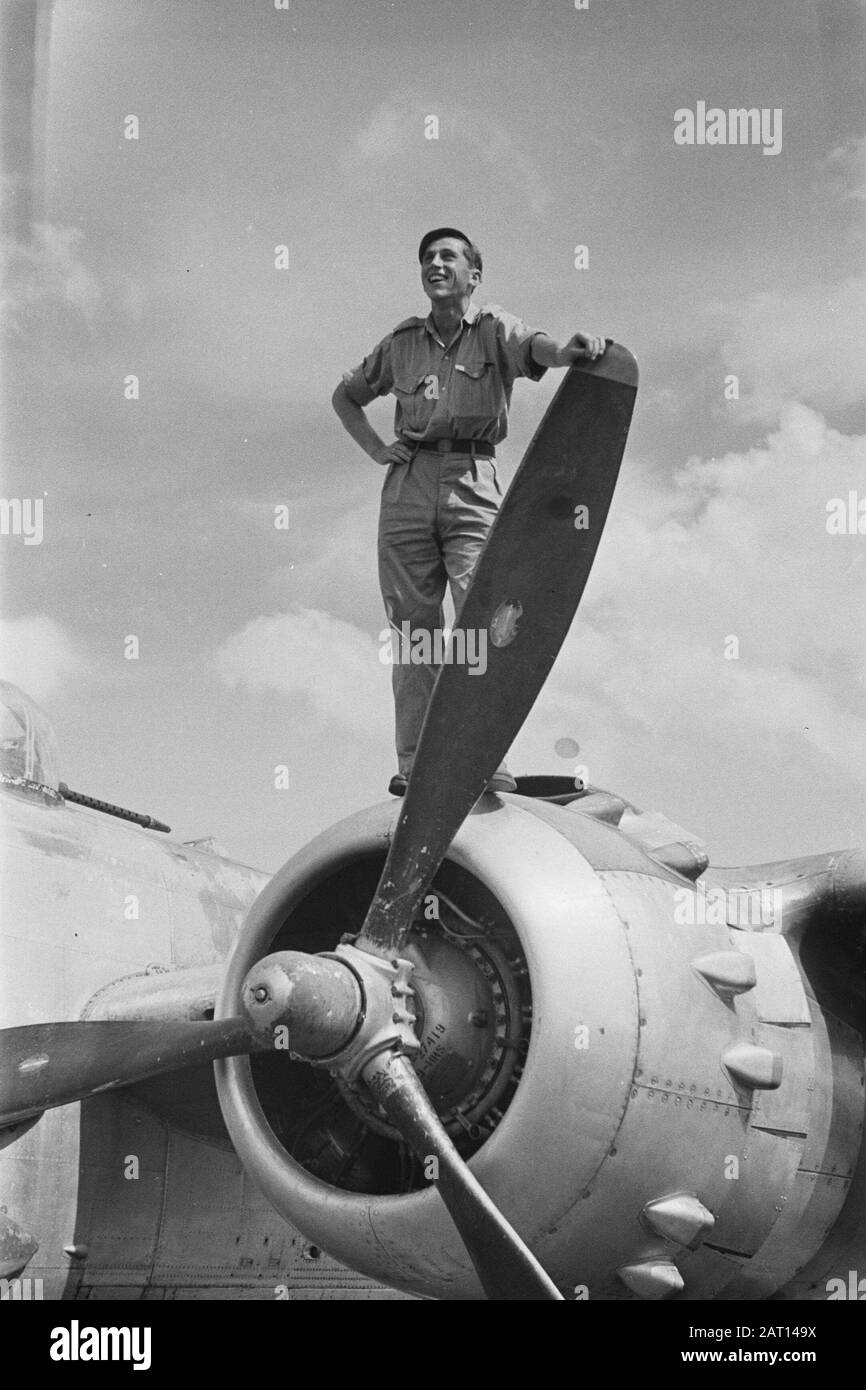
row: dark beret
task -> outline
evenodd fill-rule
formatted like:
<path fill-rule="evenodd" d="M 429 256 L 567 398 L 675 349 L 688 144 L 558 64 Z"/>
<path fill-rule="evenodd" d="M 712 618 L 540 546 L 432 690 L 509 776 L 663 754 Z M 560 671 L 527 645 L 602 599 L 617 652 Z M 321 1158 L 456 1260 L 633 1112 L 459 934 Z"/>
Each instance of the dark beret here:
<path fill-rule="evenodd" d="M 462 240 L 468 245 L 472 245 L 471 239 L 464 232 L 452 227 L 439 227 L 428 232 L 422 239 L 419 247 L 418 256 L 419 262 L 423 261 L 424 253 L 430 243 L 441 237 L 449 236 Z"/>

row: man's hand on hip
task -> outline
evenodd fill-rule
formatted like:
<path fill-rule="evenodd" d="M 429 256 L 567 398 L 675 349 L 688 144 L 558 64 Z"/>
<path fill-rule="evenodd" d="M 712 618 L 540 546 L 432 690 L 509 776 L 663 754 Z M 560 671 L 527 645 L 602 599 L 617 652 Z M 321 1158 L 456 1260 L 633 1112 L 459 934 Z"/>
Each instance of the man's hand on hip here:
<path fill-rule="evenodd" d="M 389 445 L 385 445 L 372 454 L 374 461 L 382 466 L 387 466 L 393 463 L 408 463 L 412 459 L 413 449 L 402 440 L 395 440 Z"/>

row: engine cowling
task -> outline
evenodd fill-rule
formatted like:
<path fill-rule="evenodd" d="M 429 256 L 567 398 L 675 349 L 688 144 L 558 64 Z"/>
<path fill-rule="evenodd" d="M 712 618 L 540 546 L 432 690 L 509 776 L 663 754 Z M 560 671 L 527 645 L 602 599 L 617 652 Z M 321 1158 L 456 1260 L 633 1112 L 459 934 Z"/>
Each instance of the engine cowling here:
<path fill-rule="evenodd" d="M 682 896 L 697 892 L 692 878 L 667 866 L 615 826 L 569 805 L 514 796 L 483 799 L 461 828 L 431 889 L 431 899 L 409 942 L 425 1085 L 479 1180 L 567 1297 L 766 1297 L 810 1258 L 839 1214 L 857 1157 L 863 1109 L 862 1042 L 852 1028 L 826 1018 L 808 994 L 786 939 L 719 925 L 683 925 Z M 419 1296 L 470 1300 L 484 1295 L 457 1233 L 424 1169 L 412 1168 L 382 1116 L 360 1091 L 284 1054 L 263 1059 L 233 1058 L 217 1063 L 217 1081 L 226 1124 L 243 1163 L 277 1208 L 312 1241 L 357 1271 Z M 244 979 L 257 960 L 275 950 L 327 951 L 359 928 L 376 884 L 399 807 L 391 803 L 352 816 L 318 837 L 275 876 L 252 909 L 229 966 L 217 1015 L 237 1013 Z"/>

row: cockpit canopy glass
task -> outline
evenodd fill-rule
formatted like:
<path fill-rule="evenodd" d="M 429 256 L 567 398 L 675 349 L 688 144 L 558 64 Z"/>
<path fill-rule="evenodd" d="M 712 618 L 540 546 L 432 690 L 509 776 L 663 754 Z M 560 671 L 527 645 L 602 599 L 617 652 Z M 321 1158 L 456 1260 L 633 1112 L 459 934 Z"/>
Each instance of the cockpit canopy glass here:
<path fill-rule="evenodd" d="M 57 791 L 59 786 L 55 735 L 48 719 L 31 698 L 11 683 L 0 680 L 0 772 L 6 778 L 33 783 Z"/>

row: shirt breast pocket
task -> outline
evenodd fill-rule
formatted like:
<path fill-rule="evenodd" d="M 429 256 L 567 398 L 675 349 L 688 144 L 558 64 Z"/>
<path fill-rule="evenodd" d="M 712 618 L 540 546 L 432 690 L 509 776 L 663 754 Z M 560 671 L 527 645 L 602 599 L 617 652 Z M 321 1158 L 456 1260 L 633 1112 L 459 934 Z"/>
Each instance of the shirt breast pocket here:
<path fill-rule="evenodd" d="M 434 409 L 438 392 L 431 384 L 431 380 L 435 383 L 436 379 L 429 376 L 411 373 L 394 376 L 393 392 L 397 401 L 397 417 L 395 421 L 396 432 L 407 430 L 417 434 L 424 432 Z"/>
<path fill-rule="evenodd" d="M 466 426 L 495 421 L 505 407 L 505 403 L 501 380 L 496 363 L 488 359 L 479 359 L 455 365 L 452 380 L 452 411 L 456 422 Z"/>

